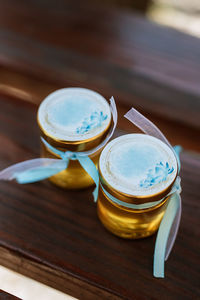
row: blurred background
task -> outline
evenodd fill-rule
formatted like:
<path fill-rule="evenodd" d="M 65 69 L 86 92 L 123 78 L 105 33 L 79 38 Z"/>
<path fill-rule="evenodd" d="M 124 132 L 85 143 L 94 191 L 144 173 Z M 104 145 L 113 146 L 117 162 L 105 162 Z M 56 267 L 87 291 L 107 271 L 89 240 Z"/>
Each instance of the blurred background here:
<path fill-rule="evenodd" d="M 187 151 L 200 152 L 200 146 L 199 140 L 200 132 L 200 4 L 199 0 L 87 0 L 0 0 L 0 100 L 9 102 L 13 99 L 36 106 L 53 90 L 64 87 L 77 86 L 89 88 L 95 90 L 103 95 L 108 99 L 113 95 L 117 102 L 119 113 L 119 128 L 131 132 L 135 129 L 122 116 L 132 106 L 136 107 L 156 124 L 169 139 L 172 144 L 181 144 Z M 28 283 L 21 277 L 2 268 L 0 272 L 0 288 L 26 299 L 34 299 L 28 296 Z M 35 287 L 38 293 L 35 299 L 47 299 L 37 297 L 44 292 L 44 287 Z M 65 295 L 53 294 L 54 299 L 64 299 Z M 9 290 L 12 280 L 18 288 Z M 20 288 L 21 293 L 17 292 L 22 285 L 26 291 Z M 31 285 L 34 292 L 34 280 Z"/>
<path fill-rule="evenodd" d="M 152 20 L 161 24 L 169 26 L 187 33 L 195 36 L 200 38 L 200 4 L 198 0 L 190 0 L 192 1 L 184 0 L 156 0 L 154 1 L 150 1 L 147 11 L 147 16 Z"/>
<path fill-rule="evenodd" d="M 106 5 L 111 5 L 145 14 L 147 18 L 154 21 L 159 23 L 165 25 L 178 29 L 192 35 L 199 37 L 200 35 L 200 4 L 198 0 L 140 0 L 101 0 L 103 1 L 97 0 L 93 1 L 104 3 Z"/>

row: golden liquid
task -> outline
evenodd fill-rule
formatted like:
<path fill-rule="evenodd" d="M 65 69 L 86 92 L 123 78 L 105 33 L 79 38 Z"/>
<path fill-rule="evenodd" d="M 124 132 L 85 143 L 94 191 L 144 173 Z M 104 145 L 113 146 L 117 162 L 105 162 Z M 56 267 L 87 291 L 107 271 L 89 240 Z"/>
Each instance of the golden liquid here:
<path fill-rule="evenodd" d="M 97 210 L 99 218 L 104 226 L 111 232 L 116 235 L 120 237 L 130 239 L 134 239 L 143 238 L 151 235 L 156 232 L 159 226 L 167 206 L 168 201 L 169 197 L 165 198 L 161 203 L 153 207 L 146 209 L 135 210 L 119 206 L 115 204 L 105 195 L 100 188 L 98 201 L 97 206 Z"/>
<path fill-rule="evenodd" d="M 77 189 L 86 188 L 92 186 L 94 183 L 93 179 L 90 176 L 83 168 L 77 160 L 70 160 L 67 169 L 64 170 L 50 177 L 49 180 L 50 181 L 56 185 L 63 188 L 70 189 Z M 41 146 L 41 157 L 50 158 L 58 158 L 58 157 L 48 150 L 42 143 Z M 100 150 L 98 152 L 90 156 L 90 157 L 96 166 L 97 166 L 100 154 Z"/>

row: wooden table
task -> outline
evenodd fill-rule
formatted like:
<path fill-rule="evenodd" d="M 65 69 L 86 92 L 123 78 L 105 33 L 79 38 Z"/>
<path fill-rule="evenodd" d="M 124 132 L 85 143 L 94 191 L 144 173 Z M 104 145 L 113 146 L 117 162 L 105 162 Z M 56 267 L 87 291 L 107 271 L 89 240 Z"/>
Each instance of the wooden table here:
<path fill-rule="evenodd" d="M 62 86 L 81 86 L 95 89 L 107 97 L 114 95 L 117 100 L 120 120 L 119 127 L 130 132 L 136 129 L 122 117 L 131 105 L 137 107 L 159 126 L 173 144 L 178 143 L 183 145 L 186 150 L 181 155 L 182 166 L 183 212 L 179 234 L 172 253 L 166 265 L 166 279 L 156 279 L 152 277 L 152 264 L 155 236 L 143 240 L 127 241 L 113 236 L 102 227 L 96 216 L 96 206 L 92 201 L 91 190 L 68 192 L 57 188 L 46 181 L 28 185 L 19 185 L 14 182 L 0 182 L 0 263 L 5 266 L 81 299 L 199 299 L 199 253 L 200 247 L 198 214 L 200 193 L 199 189 L 200 155 L 189 151 L 200 151 L 199 136 L 200 130 L 199 113 L 200 44 L 199 40 L 170 29 L 158 26 L 138 16 L 117 11 L 112 11 L 77 1 L 47 1 L 25 1 L 19 2 L 9 0 L 1 1 L 0 20 L 0 163 L 1 169 L 13 163 L 39 156 L 39 135 L 36 123 L 37 104 L 51 91 Z"/>
<path fill-rule="evenodd" d="M 20 298 L 14 296 L 0 289 L 0 299 L 3 300 L 20 300 Z"/>

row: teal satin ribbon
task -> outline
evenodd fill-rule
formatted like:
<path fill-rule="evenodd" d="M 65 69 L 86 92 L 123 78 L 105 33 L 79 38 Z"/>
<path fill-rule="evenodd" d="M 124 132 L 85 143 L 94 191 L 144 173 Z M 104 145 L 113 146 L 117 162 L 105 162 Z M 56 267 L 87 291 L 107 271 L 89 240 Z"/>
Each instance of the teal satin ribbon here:
<path fill-rule="evenodd" d="M 94 148 L 83 152 L 73 152 L 69 151 L 63 152 L 55 148 L 42 138 L 42 141 L 46 147 L 62 159 L 42 158 L 37 158 L 30 160 L 24 161 L 13 165 L 7 168 L 0 171 L 0 180 L 11 180 L 16 179 L 18 183 L 23 184 L 27 183 L 31 183 L 45 179 L 50 177 L 66 169 L 68 166 L 70 160 L 77 160 L 83 168 L 91 177 L 96 185 L 96 187 L 93 193 L 95 203 L 98 197 L 99 179 L 98 171 L 92 160 L 88 157 L 97 152 L 105 146 L 112 137 L 116 127 L 118 118 L 116 106 L 115 101 L 113 97 L 111 97 L 110 102 L 110 109 L 112 116 L 113 121 L 111 126 L 104 140 L 98 145 Z"/>
<path fill-rule="evenodd" d="M 86 155 L 83 155 L 83 153 L 75 152 L 68 151 L 64 152 L 57 149 L 51 145 L 46 141 L 42 138 L 41 139 L 45 146 L 55 154 L 59 156 L 61 158 L 61 162 L 59 159 L 55 163 L 50 166 L 43 166 L 30 169 L 26 170 L 27 171 L 18 172 L 14 173 L 13 178 L 14 178 L 18 181 L 17 182 L 21 184 L 30 183 L 42 180 L 50 177 L 54 175 L 67 168 L 70 160 L 78 160 L 80 164 L 83 168 L 91 177 L 96 185 L 96 186 L 93 192 L 94 201 L 96 202 L 98 197 L 99 181 L 99 176 L 98 171 L 95 165 L 91 159 Z"/>
<path fill-rule="evenodd" d="M 177 233 L 180 220 L 181 210 L 181 201 L 180 194 L 181 192 L 180 177 L 178 176 L 170 192 L 164 198 L 160 200 L 142 204 L 135 204 L 124 202 L 118 199 L 106 191 L 102 184 L 101 185 L 103 192 L 110 200 L 118 205 L 128 208 L 133 209 L 147 209 L 156 205 L 162 202 L 166 197 L 170 196 L 166 210 L 159 227 L 156 240 L 154 253 L 153 272 L 154 277 L 164 278 L 164 267 L 165 263 L 173 246 Z M 174 149 L 176 155 L 179 168 L 180 170 L 180 162 L 179 155 L 181 150 L 181 146 L 175 146 Z"/>
<path fill-rule="evenodd" d="M 110 200 L 118 205 L 128 208 L 133 209 L 145 209 L 150 208 L 156 205 L 157 205 L 163 201 L 165 199 L 162 199 L 158 201 L 150 202 L 142 204 L 134 204 L 125 202 L 118 199 L 106 191 L 104 187 L 103 187 L 101 183 L 101 187 L 104 193 Z"/>
<path fill-rule="evenodd" d="M 163 278 L 164 278 L 164 271 L 165 261 L 167 260 L 169 253 L 167 254 L 166 252 L 167 246 L 174 220 L 175 220 L 177 214 L 180 209 L 181 205 L 180 192 L 176 193 L 171 196 L 164 215 L 158 230 L 155 246 L 154 252 L 153 273 L 154 277 Z"/>

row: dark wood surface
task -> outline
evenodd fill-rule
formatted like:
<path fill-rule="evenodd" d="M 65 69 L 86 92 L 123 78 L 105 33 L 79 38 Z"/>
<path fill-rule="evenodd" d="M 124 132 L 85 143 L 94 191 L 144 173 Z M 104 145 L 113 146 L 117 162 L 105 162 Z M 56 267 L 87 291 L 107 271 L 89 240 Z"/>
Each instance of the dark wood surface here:
<path fill-rule="evenodd" d="M 199 141 L 200 131 L 199 121 L 200 107 L 199 81 L 200 75 L 200 40 L 171 29 L 159 26 L 135 14 L 117 10 L 110 10 L 100 6 L 88 5 L 88 1 L 74 1 L 68 0 L 32 1 L 0 0 L 0 94 L 11 95 L 20 99 L 36 103 L 40 103 L 42 99 L 52 91 L 61 87 L 80 86 L 94 89 L 109 98 L 112 94 L 115 98 L 120 112 L 119 125 L 123 129 L 131 131 L 132 127 L 123 118 L 123 114 L 133 105 L 154 121 L 168 137 L 173 144 L 181 144 L 185 149 L 200 151 L 200 145 Z"/>
<path fill-rule="evenodd" d="M 0 289 L 0 299 L 3 300 L 19 300 L 21 299 L 4 291 Z"/>
<path fill-rule="evenodd" d="M 135 14 L 94 5 L 93 1 L 49 0 L 0 1 L 0 170 L 14 163 L 39 156 L 39 135 L 36 123 L 36 114 L 37 106 L 46 95 L 57 88 L 73 86 L 80 86 L 94 89 L 108 98 L 112 95 L 116 98 L 119 114 L 119 127 L 131 133 L 136 129 L 122 116 L 131 106 L 135 106 L 155 123 L 169 139 L 172 144 L 181 144 L 185 149 L 200 151 L 199 137 L 200 133 L 200 84 L 200 40 L 171 29 L 156 25 Z M 200 270 L 199 265 L 200 258 L 199 219 L 198 215 L 200 195 L 199 185 L 200 165 L 200 155 L 185 150 L 182 155 L 183 214 L 179 234 L 173 251 L 166 266 L 166 276 L 165 280 L 152 278 L 152 265 L 155 236 L 143 240 L 127 241 L 114 237 L 103 228 L 96 216 L 96 205 L 92 202 L 91 191 L 68 192 L 57 188 L 46 181 L 28 185 L 19 185 L 14 182 L 0 182 L 0 264 L 47 284 L 80 299 L 142 299 L 199 299 Z"/>
<path fill-rule="evenodd" d="M 199 83 L 200 73 L 200 40 L 172 29 L 157 25 L 135 14 L 96 5 L 91 1 L 71 0 L 23 0 L 19 1 L 13 0 L 0 0 L 0 65 L 5 66 L 43 80 L 54 82 L 62 86 L 85 86 L 96 90 L 108 97 L 112 95 L 117 96 L 120 102 L 135 106 L 140 109 L 169 120 L 173 120 L 200 128 L 200 120 L 199 116 L 200 106 L 200 87 Z"/>
<path fill-rule="evenodd" d="M 152 275 L 152 265 L 155 236 L 146 239 L 129 241 L 118 238 L 106 231 L 97 219 L 96 206 L 93 202 L 90 190 L 71 192 L 56 188 L 47 181 L 25 185 L 19 185 L 14 182 L 0 182 L 0 260 L 1 264 L 49 285 L 80 299 L 196 299 L 200 298 L 199 287 L 199 254 L 200 250 L 199 225 L 200 192 L 199 187 L 200 165 L 200 156 L 186 152 L 181 155 L 182 166 L 183 212 L 180 229 L 177 240 L 171 255 L 166 265 L 166 279 L 155 279 Z M 39 136 L 35 120 L 36 114 L 36 105 L 27 102 L 0 96 L 0 169 L 14 163 L 39 156 Z"/>
<path fill-rule="evenodd" d="M 39 104 L 48 94 L 57 89 L 63 87 L 68 86 L 62 85 L 56 82 L 48 82 L 43 80 L 36 77 L 34 78 L 30 76 L 22 74 L 16 71 L 10 70 L 4 67 L 0 67 L 0 76 L 1 80 L 0 89 L 0 95 L 8 95 L 14 97 L 23 101 Z M 200 152 L 200 142 L 199 144 L 200 129 L 181 123 L 176 120 L 171 120 L 147 111 L 139 110 L 142 112 L 156 124 L 168 138 L 173 145 L 178 144 L 182 145 L 183 149 L 192 150 Z M 119 116 L 118 121 L 118 126 L 122 129 L 126 131 L 131 132 L 137 129 L 122 116 L 130 109 L 131 105 L 127 105 L 119 100 L 117 93 L 115 96 Z M 106 96 L 104 88 L 101 93 Z M 110 94 L 107 99 L 112 95 Z"/>

